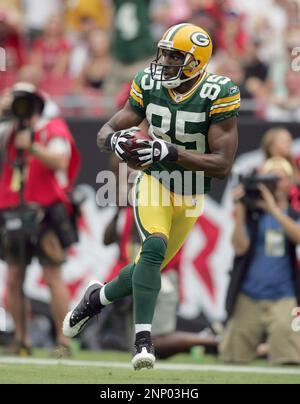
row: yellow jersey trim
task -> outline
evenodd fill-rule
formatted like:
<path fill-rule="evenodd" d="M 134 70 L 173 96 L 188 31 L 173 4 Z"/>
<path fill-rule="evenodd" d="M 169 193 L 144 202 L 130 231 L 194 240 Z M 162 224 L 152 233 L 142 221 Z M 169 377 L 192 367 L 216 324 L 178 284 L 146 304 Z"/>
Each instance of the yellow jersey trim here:
<path fill-rule="evenodd" d="M 213 106 L 220 104 L 227 103 L 238 100 L 240 100 L 240 93 L 236 94 L 236 95 L 223 98 L 217 99 L 213 104 Z"/>
<path fill-rule="evenodd" d="M 223 113 L 232 111 L 237 109 L 240 108 L 240 102 L 238 103 L 227 107 L 223 107 L 215 109 L 211 111 L 209 116 L 211 117 L 211 116 L 219 113 Z"/>
<path fill-rule="evenodd" d="M 132 87 L 135 88 L 133 89 L 142 95 L 142 91 L 140 87 L 133 81 L 132 83 Z"/>
<path fill-rule="evenodd" d="M 144 103 L 142 99 L 135 94 L 133 90 L 131 90 L 130 95 L 134 100 L 144 108 Z"/>

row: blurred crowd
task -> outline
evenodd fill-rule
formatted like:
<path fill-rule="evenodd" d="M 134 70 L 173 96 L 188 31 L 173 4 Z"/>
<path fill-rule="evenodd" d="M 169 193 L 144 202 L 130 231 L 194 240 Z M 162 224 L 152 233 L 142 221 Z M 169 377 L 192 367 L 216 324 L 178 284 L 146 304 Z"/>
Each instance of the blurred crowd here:
<path fill-rule="evenodd" d="M 137 70 L 147 66 L 155 53 L 155 44 L 162 34 L 170 25 L 187 21 L 197 24 L 209 31 L 213 38 L 215 49 L 210 71 L 229 76 L 240 86 L 243 99 L 242 113 L 273 121 L 300 121 L 300 74 L 297 70 L 297 50 L 300 46 L 300 4 L 299 0 L 186 0 L 70 0 L 0 0 L 0 46 L 6 50 L 6 72 L 0 72 L 0 93 L 17 81 L 29 81 L 53 96 L 65 114 L 99 116 L 115 106 L 115 95 L 122 89 L 122 85 L 131 80 Z"/>

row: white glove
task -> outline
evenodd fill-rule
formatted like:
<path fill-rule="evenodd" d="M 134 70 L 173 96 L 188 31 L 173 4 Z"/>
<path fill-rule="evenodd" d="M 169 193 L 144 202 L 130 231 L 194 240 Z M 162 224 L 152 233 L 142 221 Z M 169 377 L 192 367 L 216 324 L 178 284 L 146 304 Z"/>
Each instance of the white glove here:
<path fill-rule="evenodd" d="M 137 140 L 136 143 L 140 145 L 140 148 L 136 152 L 138 155 L 139 166 L 143 167 L 157 163 L 165 161 L 172 162 L 176 162 L 178 159 L 178 151 L 177 146 L 159 139 L 156 139 L 152 141 Z"/>
<path fill-rule="evenodd" d="M 128 129 L 116 132 L 111 133 L 107 138 L 105 144 L 106 149 L 107 149 L 114 152 L 120 160 L 125 161 L 127 161 L 130 156 L 128 152 L 124 149 L 124 145 L 131 139 L 133 138 L 135 133 L 140 131 L 140 128 L 136 127 L 133 127 Z"/>

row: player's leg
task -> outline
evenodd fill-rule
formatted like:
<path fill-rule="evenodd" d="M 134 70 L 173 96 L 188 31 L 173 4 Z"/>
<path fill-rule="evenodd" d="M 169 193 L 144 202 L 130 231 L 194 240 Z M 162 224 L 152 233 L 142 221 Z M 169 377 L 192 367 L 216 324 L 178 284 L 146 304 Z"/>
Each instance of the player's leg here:
<path fill-rule="evenodd" d="M 172 219 L 171 228 L 169 233 L 169 237 L 168 246 L 165 258 L 162 265 L 163 270 L 168 264 L 175 256 L 183 245 L 187 239 L 192 229 L 204 210 L 205 197 L 204 195 L 192 196 L 187 196 L 183 199 L 175 194 L 174 199 L 174 211 Z"/>
<path fill-rule="evenodd" d="M 132 361 L 134 368 L 152 367 L 154 362 L 151 362 L 151 354 L 155 353 L 152 347 L 151 334 L 152 323 L 158 295 L 161 287 L 161 269 L 164 268 L 180 249 L 187 237 L 191 229 L 203 210 L 204 196 L 180 198 L 166 190 L 159 182 L 152 177 L 151 182 L 151 195 L 152 201 L 147 203 L 146 192 L 142 192 L 138 197 L 138 204 L 136 205 L 135 212 L 136 221 L 143 240 L 144 240 L 141 255 L 133 274 L 134 315 L 135 313 L 136 339 L 135 345 L 137 353 L 134 356 Z M 142 176 L 140 187 L 141 185 L 141 190 L 146 191 L 145 180 Z M 155 201 L 157 195 L 159 196 L 157 206 L 153 206 L 153 200 Z M 140 186 L 137 183 L 137 192 Z"/>
<path fill-rule="evenodd" d="M 118 277 L 103 287 L 100 294 L 100 298 L 102 306 L 133 293 L 134 297 L 141 301 L 145 299 L 146 303 L 135 306 L 136 319 L 140 325 L 147 321 L 147 331 L 152 320 L 155 306 L 155 302 L 160 289 L 160 269 L 166 253 L 169 233 L 171 227 L 173 211 L 172 202 L 170 198 L 170 204 L 163 207 L 159 200 L 163 193 L 168 193 L 158 181 L 147 175 L 143 175 L 137 182 L 135 189 L 135 219 L 142 241 L 142 247 L 136 262 L 123 269 Z M 142 329 L 139 325 L 138 329 Z"/>
<path fill-rule="evenodd" d="M 147 175 L 143 175 L 137 182 L 134 192 L 135 196 L 135 218 L 143 243 L 140 255 L 136 261 L 137 264 L 132 264 L 125 267 L 115 279 L 104 286 L 98 282 L 94 281 L 89 284 L 83 297 L 77 306 L 72 311 L 67 314 L 63 324 L 63 331 L 65 336 L 74 337 L 79 333 L 93 316 L 99 314 L 102 308 L 115 301 L 124 297 L 134 294 L 138 301 L 144 296 L 146 296 L 146 304 L 141 304 L 135 305 L 135 309 L 137 320 L 140 324 L 144 324 L 145 320 L 147 321 L 147 330 L 151 327 L 150 320 L 153 315 L 157 295 L 160 289 L 160 272 L 161 264 L 165 257 L 166 243 L 171 225 L 173 210 L 168 191 L 164 189 L 158 181 Z M 162 208 L 160 201 L 163 197 L 166 202 L 166 206 Z"/>
<path fill-rule="evenodd" d="M 135 349 L 132 362 L 135 369 L 140 369 L 145 367 L 152 368 L 155 361 L 154 350 L 151 339 L 151 332 L 152 324 L 157 298 L 161 288 L 161 267 L 166 255 L 169 235 L 174 211 L 172 196 L 156 179 L 147 175 L 144 175 L 137 180 L 135 191 L 135 200 L 134 207 L 135 219 L 142 241 L 142 246 L 141 251 L 137 259 L 137 263 L 133 273 L 132 285 L 133 289 L 135 333 Z"/>
<path fill-rule="evenodd" d="M 151 338 L 151 332 L 152 324 L 157 298 L 161 288 L 161 268 L 167 249 L 167 239 L 161 233 L 154 233 L 145 240 L 143 244 L 141 254 L 138 262 L 134 270 L 132 283 L 133 287 L 134 315 L 135 329 L 135 349 L 133 355 L 132 364 L 136 370 L 144 368 L 153 368 L 155 360 L 154 349 Z"/>
<path fill-rule="evenodd" d="M 66 315 L 63 324 L 63 333 L 65 336 L 73 338 L 81 332 L 91 318 L 99 314 L 104 307 L 115 301 L 128 296 L 132 295 L 132 274 L 136 264 L 130 264 L 121 270 L 118 276 L 106 285 L 105 286 L 98 281 L 91 281 L 87 287 L 82 298 L 75 308 Z"/>

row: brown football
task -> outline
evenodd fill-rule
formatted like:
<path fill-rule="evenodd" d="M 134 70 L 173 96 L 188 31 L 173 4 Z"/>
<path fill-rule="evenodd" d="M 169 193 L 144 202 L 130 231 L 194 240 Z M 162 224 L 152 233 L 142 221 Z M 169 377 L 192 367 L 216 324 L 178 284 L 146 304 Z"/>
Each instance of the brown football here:
<path fill-rule="evenodd" d="M 138 140 L 153 140 L 150 136 L 142 131 L 140 131 L 135 133 L 133 138 L 128 141 L 128 142 L 122 147 L 129 153 L 133 151 L 139 147 L 139 145 L 135 142 Z M 135 170 L 142 170 L 142 168 L 137 166 L 138 160 L 134 158 L 132 158 L 127 163 L 129 167 Z"/>

